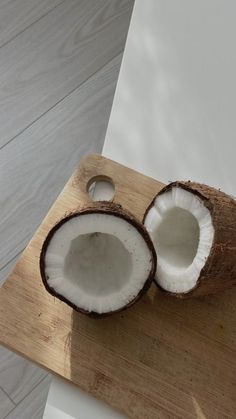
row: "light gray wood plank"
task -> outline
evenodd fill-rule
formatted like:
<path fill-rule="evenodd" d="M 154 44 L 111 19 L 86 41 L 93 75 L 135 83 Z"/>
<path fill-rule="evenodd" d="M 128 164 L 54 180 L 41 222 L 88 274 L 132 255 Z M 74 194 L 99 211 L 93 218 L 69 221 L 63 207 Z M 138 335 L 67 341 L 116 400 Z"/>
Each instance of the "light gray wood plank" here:
<path fill-rule="evenodd" d="M 21 254 L 21 252 L 18 252 L 20 253 L 15 256 L 9 261 L 4 265 L 0 271 L 0 288 L 4 282 L 5 281 L 7 277 L 13 269 L 17 261 Z"/>
<path fill-rule="evenodd" d="M 47 376 L 41 381 L 39 385 L 22 400 L 6 417 L 6 419 L 42 419 L 43 414 L 47 398 L 51 377 Z"/>
<path fill-rule="evenodd" d="M 23 358 L 15 354 L 3 347 L 0 347 L 0 386 L 8 395 L 13 402 L 17 404 L 48 374 L 43 370 L 32 363 L 29 362 Z M 1 412 L 1 406 L 0 409 Z"/>
<path fill-rule="evenodd" d="M 0 229 L 1 242 L 5 245 L 0 247 L 0 266 L 4 265 L 24 248 L 71 174 L 81 157 L 90 152 L 100 152 L 104 141 L 105 133 L 121 61 L 121 55 L 119 55 L 79 88 L 36 122 L 16 139 L 3 148 L 0 153 L 0 206 L 1 210 Z"/>
<path fill-rule="evenodd" d="M 0 419 L 4 419 L 6 416 L 15 406 L 6 394 L 0 389 Z"/>
<path fill-rule="evenodd" d="M 66 0 L 51 12 L 9 43 L 0 49 L 0 147 L 4 145 L 71 92 L 123 50 L 128 28 L 133 1 L 127 0 Z"/>
<path fill-rule="evenodd" d="M 62 2 L 62 0 L 0 0 L 0 47 L 4 44 L 8 42 L 18 34 L 34 23 L 36 21 L 46 14 L 56 6 Z"/>

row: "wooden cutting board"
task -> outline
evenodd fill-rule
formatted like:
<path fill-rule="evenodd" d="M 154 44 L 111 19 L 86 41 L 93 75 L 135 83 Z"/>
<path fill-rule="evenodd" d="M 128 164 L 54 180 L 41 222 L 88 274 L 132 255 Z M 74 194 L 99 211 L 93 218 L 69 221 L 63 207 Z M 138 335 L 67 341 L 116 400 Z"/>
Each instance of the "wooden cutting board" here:
<path fill-rule="evenodd" d="M 162 186 L 159 182 L 97 155 L 92 155 L 83 160 L 81 164 L 67 184 L 21 257 L 14 270 L 0 290 L 0 341 L 3 345 L 54 373 L 76 384 L 84 390 L 105 401 L 131 418 L 205 418 L 209 419 L 236 418 L 236 288 L 221 295 L 194 300 L 180 301 L 170 297 L 162 296 L 154 285 L 142 300 L 125 312 L 100 320 L 91 319 L 75 312 L 69 307 L 47 293 L 42 284 L 39 271 L 39 254 L 44 239 L 49 230 L 65 213 L 92 203 L 86 191 L 88 186 L 94 178 L 111 178 L 115 186 L 115 194 L 114 201 L 119 203 L 132 212 L 141 220 L 150 201 Z"/>

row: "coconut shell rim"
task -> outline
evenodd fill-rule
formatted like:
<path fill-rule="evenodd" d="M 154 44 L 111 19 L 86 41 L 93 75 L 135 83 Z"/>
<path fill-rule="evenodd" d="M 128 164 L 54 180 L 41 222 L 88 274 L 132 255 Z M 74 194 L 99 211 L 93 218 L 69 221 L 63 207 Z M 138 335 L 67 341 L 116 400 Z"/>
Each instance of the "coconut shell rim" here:
<path fill-rule="evenodd" d="M 212 218 L 213 206 L 210 200 L 202 193 L 197 189 L 195 189 L 197 184 L 194 182 L 188 181 L 174 181 L 165 186 L 156 194 L 147 208 L 142 219 L 143 225 L 145 225 L 145 220 L 157 197 L 161 195 L 170 189 L 174 187 L 180 187 L 191 193 L 198 196 L 203 202 L 205 206 L 209 211 L 211 215 L 212 223 L 214 230 L 215 230 L 214 216 Z M 182 292 L 178 293 L 169 291 L 164 289 L 160 285 L 157 281 L 156 275 L 155 273 L 154 280 L 155 284 L 162 293 L 178 299 L 185 299 L 189 298 L 194 297 L 194 291 L 201 286 L 202 277 L 204 274 L 204 270 L 206 270 L 209 261 L 212 255 L 212 253 L 216 244 L 215 237 L 215 233 L 213 239 L 211 248 L 204 265 L 200 272 L 195 286 L 186 292 Z M 217 189 L 204 184 L 198 184 L 198 185 L 204 186 L 212 190 L 216 190 L 218 193 Z M 195 188 L 192 188 L 191 185 L 195 185 Z"/>
<path fill-rule="evenodd" d="M 78 312 L 93 318 L 103 318 L 123 311 L 127 309 L 137 302 L 149 289 L 155 277 L 157 262 L 157 255 L 152 241 L 144 225 L 128 211 L 123 209 L 120 204 L 115 204 L 112 202 L 100 201 L 99 204 L 95 204 L 89 207 L 86 207 L 68 214 L 55 224 L 49 231 L 43 243 L 40 254 L 39 264 L 42 281 L 47 291 L 53 296 L 65 303 Z M 149 274 L 143 286 L 137 295 L 129 303 L 118 309 L 112 311 L 101 313 L 94 311 L 89 311 L 77 306 L 65 297 L 57 292 L 54 288 L 49 286 L 47 280 L 45 272 L 45 256 L 49 244 L 56 231 L 64 224 L 71 219 L 77 217 L 89 214 L 99 214 L 99 213 L 116 216 L 126 221 L 134 226 L 142 236 L 146 244 L 150 251 L 150 255 L 152 259 L 151 270 L 150 268 Z"/>

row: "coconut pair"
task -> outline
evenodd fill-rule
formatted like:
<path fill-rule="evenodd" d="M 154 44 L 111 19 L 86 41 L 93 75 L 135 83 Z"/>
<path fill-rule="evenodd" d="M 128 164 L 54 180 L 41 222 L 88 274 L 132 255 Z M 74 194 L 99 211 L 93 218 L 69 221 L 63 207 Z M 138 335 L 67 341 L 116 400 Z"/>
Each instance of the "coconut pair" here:
<path fill-rule="evenodd" d="M 103 316 L 117 312 L 134 304 L 147 290 L 154 279 L 160 289 L 178 297 L 200 296 L 215 293 L 236 284 L 236 203 L 234 199 L 222 192 L 204 185 L 189 182 L 185 183 L 177 182 L 168 185 L 159 192 L 147 209 L 142 223 L 118 205 L 110 202 L 99 202 L 91 207 L 65 217 L 50 231 L 43 245 L 40 260 L 41 275 L 45 286 L 48 291 L 77 310 L 86 314 L 96 316 Z"/>

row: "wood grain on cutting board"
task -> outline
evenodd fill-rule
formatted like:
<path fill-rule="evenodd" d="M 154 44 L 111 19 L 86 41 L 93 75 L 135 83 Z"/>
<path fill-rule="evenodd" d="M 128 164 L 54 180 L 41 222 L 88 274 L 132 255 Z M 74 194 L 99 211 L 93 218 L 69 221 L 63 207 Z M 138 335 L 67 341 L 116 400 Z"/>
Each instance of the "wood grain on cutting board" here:
<path fill-rule="evenodd" d="M 44 238 L 51 227 L 67 212 L 92 204 L 86 190 L 88 182 L 95 176 L 107 176 L 113 180 L 115 187 L 115 195 L 114 200 L 132 212 L 141 220 L 146 208 L 150 201 L 162 186 L 159 182 L 151 179 L 100 156 L 92 155 L 83 161 L 64 189 L 26 249 L 14 270 L 0 291 L 0 343 L 40 365 L 52 372 L 73 382 L 86 391 L 103 400 L 132 418 L 234 418 L 236 413 L 236 367 L 235 363 L 236 323 L 236 290 L 231 290 L 219 296 L 186 301 L 181 301 L 161 295 L 154 285 L 143 299 L 128 310 L 109 318 L 99 320 L 91 319 L 75 312 L 69 307 L 47 293 L 41 281 L 39 270 L 39 255 Z"/>

